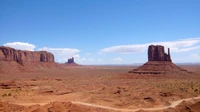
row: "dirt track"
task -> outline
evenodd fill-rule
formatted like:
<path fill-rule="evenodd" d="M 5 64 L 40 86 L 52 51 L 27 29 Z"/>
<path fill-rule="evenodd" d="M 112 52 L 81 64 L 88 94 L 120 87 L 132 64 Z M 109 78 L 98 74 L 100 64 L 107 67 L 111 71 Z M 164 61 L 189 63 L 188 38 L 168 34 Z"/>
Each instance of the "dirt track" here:
<path fill-rule="evenodd" d="M 181 102 L 186 101 L 190 101 L 196 99 L 200 99 L 200 96 L 196 97 L 190 98 L 178 100 L 171 103 L 171 105 L 165 107 L 151 108 L 145 108 L 131 109 L 119 109 L 105 106 L 97 105 L 88 103 L 80 102 L 73 102 L 71 103 L 76 104 L 88 106 L 100 108 L 111 110 L 117 111 L 128 112 L 135 112 L 140 110 L 151 111 L 162 110 L 167 109 L 171 107 L 173 108 L 179 105 Z"/>
<path fill-rule="evenodd" d="M 86 106 L 97 108 L 105 109 L 110 110 L 116 111 L 127 112 L 136 112 L 140 110 L 149 111 L 155 111 L 162 110 L 170 108 L 174 108 L 184 101 L 188 101 L 200 99 L 200 96 L 196 97 L 189 98 L 183 99 L 182 99 L 172 102 L 171 105 L 163 107 L 151 108 L 146 108 L 130 109 L 121 109 L 105 106 L 93 104 L 82 102 L 77 102 L 79 101 L 72 102 L 72 104 L 76 104 Z M 17 104 L 19 105 L 28 106 L 33 105 L 37 105 L 33 103 L 23 103 L 21 104 Z M 47 104 L 49 103 L 36 103 L 42 106 L 46 105 Z"/>

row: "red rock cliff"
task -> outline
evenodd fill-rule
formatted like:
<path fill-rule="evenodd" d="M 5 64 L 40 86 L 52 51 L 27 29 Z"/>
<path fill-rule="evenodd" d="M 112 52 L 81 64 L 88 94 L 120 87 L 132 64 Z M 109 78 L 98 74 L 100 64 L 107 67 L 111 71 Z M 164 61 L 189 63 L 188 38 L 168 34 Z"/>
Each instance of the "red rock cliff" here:
<path fill-rule="evenodd" d="M 51 53 L 44 51 L 28 51 L 16 50 L 12 48 L 8 47 L 6 47 L 2 46 L 1 48 L 0 46 L 0 61 L 15 61 L 22 65 L 31 63 L 40 62 L 54 62 L 54 55 Z"/>
<path fill-rule="evenodd" d="M 168 54 L 166 54 L 164 50 L 164 46 L 159 45 L 155 46 L 154 45 L 150 45 L 148 49 L 148 61 L 167 61 L 171 62 L 172 61 L 171 58 L 170 54 L 170 50 L 168 47 Z"/>

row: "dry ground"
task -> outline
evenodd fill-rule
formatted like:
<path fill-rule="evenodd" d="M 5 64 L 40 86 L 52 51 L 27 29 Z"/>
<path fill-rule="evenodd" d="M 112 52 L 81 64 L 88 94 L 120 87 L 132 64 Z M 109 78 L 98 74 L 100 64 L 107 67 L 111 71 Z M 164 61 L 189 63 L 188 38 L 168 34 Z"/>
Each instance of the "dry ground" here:
<path fill-rule="evenodd" d="M 0 73 L 0 111 L 7 112 L 17 112 L 15 111 L 24 112 L 69 112 L 94 112 L 99 111 L 97 112 L 117 111 L 110 109 L 106 109 L 95 107 L 94 108 L 86 105 L 82 105 L 73 103 L 74 102 L 80 102 L 92 104 L 114 108 L 121 109 L 155 108 L 158 108 L 168 106 L 173 102 L 185 98 L 196 97 L 200 95 L 200 66 L 195 65 L 191 66 L 181 66 L 188 70 L 194 72 L 190 74 L 182 74 L 142 75 L 132 74 L 127 72 L 137 67 L 131 66 L 79 66 L 73 67 L 73 66 L 62 68 L 43 69 L 31 71 Z M 187 110 L 187 108 L 192 109 L 192 104 L 197 102 L 196 106 L 200 100 L 196 99 L 189 102 L 184 102 L 175 109 L 171 108 L 158 111 L 177 111 L 181 111 L 181 109 Z M 45 106 L 39 106 L 38 104 L 43 105 Z"/>

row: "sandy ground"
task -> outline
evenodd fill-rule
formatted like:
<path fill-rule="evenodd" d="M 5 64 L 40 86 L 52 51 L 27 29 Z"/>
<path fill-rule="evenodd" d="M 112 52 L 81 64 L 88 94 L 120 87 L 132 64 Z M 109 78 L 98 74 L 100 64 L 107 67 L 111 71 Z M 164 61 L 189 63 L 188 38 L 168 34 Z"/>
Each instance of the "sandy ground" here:
<path fill-rule="evenodd" d="M 62 112 L 101 112 L 124 111 L 128 110 L 133 111 L 145 111 L 145 109 L 152 109 L 152 111 L 165 111 L 174 112 L 189 108 L 191 111 L 193 104 L 200 102 L 200 99 L 182 100 L 183 99 L 200 96 L 200 66 L 188 66 L 181 66 L 193 73 L 187 75 L 175 73 L 168 74 L 146 75 L 130 74 L 129 71 L 137 67 L 131 66 L 79 66 L 73 67 L 73 66 L 61 68 L 42 69 L 31 71 L 0 73 L 0 111 L 7 112 L 57 112 L 55 111 Z"/>

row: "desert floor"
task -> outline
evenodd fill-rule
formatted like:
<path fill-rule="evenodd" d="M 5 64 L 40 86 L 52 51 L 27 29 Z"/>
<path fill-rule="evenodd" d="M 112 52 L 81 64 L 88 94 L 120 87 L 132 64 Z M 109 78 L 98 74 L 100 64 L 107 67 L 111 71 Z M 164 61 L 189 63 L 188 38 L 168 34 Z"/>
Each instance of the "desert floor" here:
<path fill-rule="evenodd" d="M 200 108 L 200 98 L 196 98 L 200 96 L 200 65 L 186 65 L 181 67 L 184 68 L 192 73 L 186 74 L 176 73 L 166 74 L 137 74 L 127 73 L 137 66 L 73 66 L 60 68 L 42 69 L 31 71 L 24 71 L 12 73 L 13 72 L 5 73 L 0 73 L 0 112 L 71 112 L 94 112 L 131 111 L 141 111 L 172 112 L 176 112 L 183 111 L 187 112 L 187 108 L 197 110 Z M 180 99 L 192 98 L 194 99 L 182 100 Z M 191 105 L 196 103 L 196 107 Z"/>

